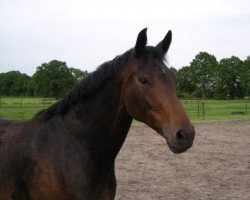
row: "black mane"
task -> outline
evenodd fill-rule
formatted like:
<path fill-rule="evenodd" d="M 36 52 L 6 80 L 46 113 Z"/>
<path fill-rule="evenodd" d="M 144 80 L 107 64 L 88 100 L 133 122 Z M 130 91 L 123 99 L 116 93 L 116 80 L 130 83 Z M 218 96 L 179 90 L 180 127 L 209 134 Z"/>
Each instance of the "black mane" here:
<path fill-rule="evenodd" d="M 82 79 L 79 83 L 75 85 L 73 89 L 71 90 L 60 100 L 46 109 L 39 111 L 35 116 L 35 118 L 39 118 L 43 121 L 46 121 L 50 119 L 55 115 L 64 113 L 70 105 L 77 103 L 78 101 L 90 96 L 100 89 L 105 83 L 115 77 L 115 76 L 120 70 L 124 66 L 128 64 L 134 54 L 134 49 L 130 49 L 120 56 L 116 56 L 113 60 L 106 62 L 101 65 L 93 72 L 89 74 L 86 78 Z M 140 58 L 143 61 L 154 58 L 162 61 L 164 60 L 164 53 L 159 51 L 155 47 L 147 46 L 144 50 Z"/>

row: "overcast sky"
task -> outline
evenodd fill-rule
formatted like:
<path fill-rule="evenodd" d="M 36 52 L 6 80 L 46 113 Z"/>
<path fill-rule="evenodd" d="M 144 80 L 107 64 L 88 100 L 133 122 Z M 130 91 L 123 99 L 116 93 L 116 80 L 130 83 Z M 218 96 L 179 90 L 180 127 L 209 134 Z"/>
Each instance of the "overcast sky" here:
<path fill-rule="evenodd" d="M 16 70 L 32 75 L 41 63 L 57 59 L 66 62 L 69 67 L 75 67 L 84 70 L 92 71 L 103 62 L 111 59 L 134 46 L 138 32 L 148 26 L 148 45 L 155 45 L 164 37 L 168 30 L 173 30 L 173 39 L 168 55 L 169 65 L 178 68 L 188 65 L 197 53 L 205 51 L 216 56 L 218 60 L 235 55 L 244 61 L 250 53 L 250 0 L 140 0 L 127 0 L 123 1 L 115 0 L 6 0 L 0 0 L 0 72 L 6 72 L 12 70 Z"/>

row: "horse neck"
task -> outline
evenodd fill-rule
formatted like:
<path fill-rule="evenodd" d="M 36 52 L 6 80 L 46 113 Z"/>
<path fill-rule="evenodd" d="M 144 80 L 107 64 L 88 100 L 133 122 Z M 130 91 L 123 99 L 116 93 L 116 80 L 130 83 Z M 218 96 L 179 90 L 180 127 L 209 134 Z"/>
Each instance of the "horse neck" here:
<path fill-rule="evenodd" d="M 72 134 L 76 134 L 78 139 L 88 146 L 99 158 L 108 159 L 104 156 L 110 156 L 110 159 L 115 159 L 126 137 L 132 121 L 132 118 L 128 114 L 123 106 L 121 97 L 122 85 L 117 79 L 107 82 L 104 87 L 97 92 L 92 97 L 86 98 L 74 106 L 71 112 L 68 113 L 65 117 L 69 124 L 75 124 L 72 128 L 73 132 Z"/>

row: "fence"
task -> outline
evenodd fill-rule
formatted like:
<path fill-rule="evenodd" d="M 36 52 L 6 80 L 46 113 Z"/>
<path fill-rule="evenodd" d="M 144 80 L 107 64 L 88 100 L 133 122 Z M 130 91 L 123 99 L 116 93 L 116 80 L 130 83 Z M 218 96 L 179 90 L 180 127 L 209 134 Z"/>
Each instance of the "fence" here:
<path fill-rule="evenodd" d="M 181 102 L 191 120 L 208 120 L 231 119 L 235 119 L 250 118 L 250 112 L 249 110 L 250 100 L 181 100 Z M 8 118 L 21 120 L 25 119 L 29 119 L 33 116 L 40 110 L 44 109 L 56 102 L 57 100 L 53 98 L 32 98 L 22 97 L 24 98 L 16 97 L 7 97 L 5 98 L 0 98 L 0 115 Z"/>
<path fill-rule="evenodd" d="M 8 118 L 22 120 L 31 118 L 39 111 L 46 108 L 56 102 L 57 100 L 53 98 L 30 98 L 26 97 L 22 98 L 18 97 L 8 97 L 4 98 L 0 98 L 0 116 L 3 116 Z"/>
<path fill-rule="evenodd" d="M 183 106 L 188 114 L 192 120 L 210 120 L 229 119 L 235 119 L 250 118 L 249 107 L 250 100 L 183 100 L 181 101 L 183 105 Z"/>

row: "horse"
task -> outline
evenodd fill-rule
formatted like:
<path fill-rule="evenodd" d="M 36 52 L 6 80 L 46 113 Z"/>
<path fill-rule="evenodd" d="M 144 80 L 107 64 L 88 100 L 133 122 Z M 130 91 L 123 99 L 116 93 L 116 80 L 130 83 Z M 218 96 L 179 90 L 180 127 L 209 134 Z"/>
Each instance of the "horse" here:
<path fill-rule="evenodd" d="M 61 99 L 46 109 L 39 112 L 32 119 L 24 121 L 17 121 L 6 119 L 0 119 L 0 199 L 7 200 L 114 200 L 116 191 L 115 160 L 124 142 L 130 128 L 133 119 L 143 122 L 165 138 L 169 149 L 174 153 L 178 154 L 184 152 L 192 146 L 195 135 L 195 130 L 187 116 L 176 94 L 176 83 L 174 74 L 167 68 L 165 56 L 172 41 L 172 32 L 169 31 L 161 42 L 155 46 L 147 46 L 147 27 L 139 33 L 134 47 L 110 61 L 104 63 L 77 84 Z"/>

